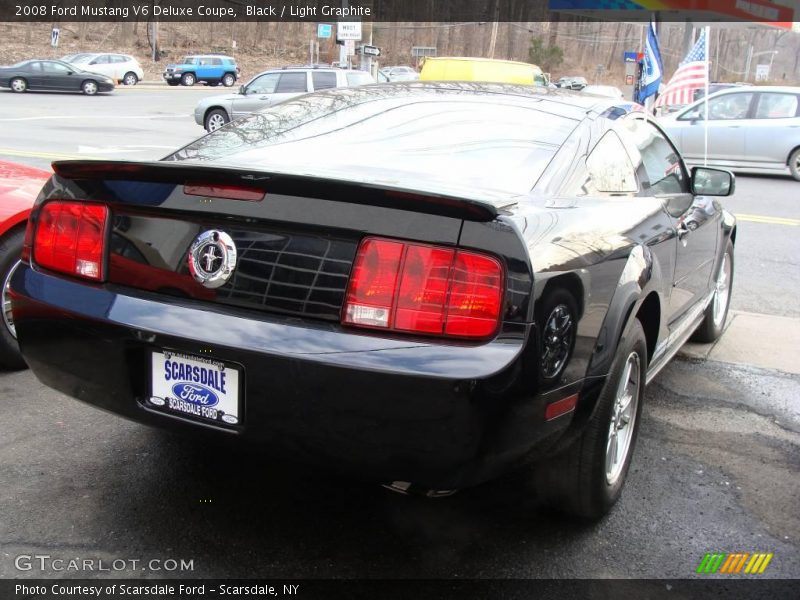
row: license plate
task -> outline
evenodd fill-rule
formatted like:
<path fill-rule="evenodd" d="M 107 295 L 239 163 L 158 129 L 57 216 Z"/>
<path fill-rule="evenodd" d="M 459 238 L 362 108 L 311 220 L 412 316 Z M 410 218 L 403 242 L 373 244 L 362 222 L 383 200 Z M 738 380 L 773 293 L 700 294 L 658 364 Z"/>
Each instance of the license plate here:
<path fill-rule="evenodd" d="M 151 394 L 148 404 L 164 411 L 220 425 L 236 425 L 240 423 L 239 379 L 240 370 L 211 359 L 164 351 L 152 353 L 151 366 Z"/>

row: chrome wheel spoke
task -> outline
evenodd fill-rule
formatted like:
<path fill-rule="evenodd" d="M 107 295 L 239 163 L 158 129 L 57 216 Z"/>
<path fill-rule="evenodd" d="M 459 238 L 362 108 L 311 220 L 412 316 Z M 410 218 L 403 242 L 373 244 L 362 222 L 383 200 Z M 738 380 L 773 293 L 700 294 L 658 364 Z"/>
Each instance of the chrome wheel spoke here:
<path fill-rule="evenodd" d="M 10 281 L 13 274 L 20 263 L 19 260 L 9 271 L 0 289 L 2 300 L 2 311 L 3 321 L 5 326 L 12 336 L 16 339 L 16 331 L 14 323 L 13 316 L 11 309 L 11 302 L 9 293 L 10 287 Z"/>
<path fill-rule="evenodd" d="M 638 353 L 632 351 L 628 356 L 619 381 L 611 412 L 606 453 L 606 480 L 609 485 L 613 485 L 620 477 L 629 454 L 632 441 L 640 391 L 640 361 Z"/>

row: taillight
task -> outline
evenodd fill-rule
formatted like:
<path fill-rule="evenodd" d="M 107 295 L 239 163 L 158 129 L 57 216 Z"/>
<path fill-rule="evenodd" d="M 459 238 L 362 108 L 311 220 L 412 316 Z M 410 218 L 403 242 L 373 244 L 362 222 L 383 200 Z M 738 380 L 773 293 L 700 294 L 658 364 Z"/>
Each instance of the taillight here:
<path fill-rule="evenodd" d="M 40 207 L 33 237 L 33 259 L 36 264 L 53 271 L 98 281 L 104 278 L 103 264 L 106 224 L 108 220 L 108 209 L 105 205 L 79 203 L 66 201 L 50 201 Z"/>
<path fill-rule="evenodd" d="M 484 338 L 496 333 L 502 306 L 503 268 L 498 260 L 490 256 L 470 251 L 374 238 L 365 238 L 360 245 L 355 259 L 343 313 L 343 322 L 347 324 L 405 332 L 468 338 Z"/>

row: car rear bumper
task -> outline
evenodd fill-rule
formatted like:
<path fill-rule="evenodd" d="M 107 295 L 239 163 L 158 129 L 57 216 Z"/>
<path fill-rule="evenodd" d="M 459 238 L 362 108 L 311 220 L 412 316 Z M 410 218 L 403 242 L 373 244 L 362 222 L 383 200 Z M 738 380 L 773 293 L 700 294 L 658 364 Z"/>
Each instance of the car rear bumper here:
<path fill-rule="evenodd" d="M 294 318 L 210 307 L 197 301 L 167 298 L 114 286 L 92 287 L 22 267 L 13 276 L 11 293 L 21 350 L 36 376 L 47 385 L 90 404 L 145 424 L 193 433 L 232 437 L 256 442 L 275 454 L 334 468 L 366 481 L 408 481 L 433 489 L 456 489 L 490 479 L 521 463 L 543 455 L 572 421 L 570 414 L 545 422 L 545 405 L 578 391 L 580 384 L 538 395 L 524 376 L 531 330 L 527 325 L 516 334 L 481 345 L 449 345 L 416 339 L 386 338 L 346 331 L 334 323 L 310 323 Z M 227 429 L 161 413 L 148 406 L 150 353 L 164 349 L 239 364 L 243 369 L 243 422 L 240 428 Z"/>

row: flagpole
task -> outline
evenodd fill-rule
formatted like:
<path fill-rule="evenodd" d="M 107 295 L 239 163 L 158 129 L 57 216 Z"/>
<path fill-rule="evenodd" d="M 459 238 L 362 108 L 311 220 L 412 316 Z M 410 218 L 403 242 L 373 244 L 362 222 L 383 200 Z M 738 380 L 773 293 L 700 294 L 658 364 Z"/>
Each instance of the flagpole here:
<path fill-rule="evenodd" d="M 706 48 L 705 57 L 706 69 L 704 103 L 704 113 L 705 117 L 704 122 L 704 166 L 707 166 L 708 160 L 708 136 L 709 132 L 708 123 L 709 118 L 708 109 L 708 102 L 710 78 L 710 43 L 711 39 L 710 32 L 710 26 L 705 26 L 705 40 Z"/>

